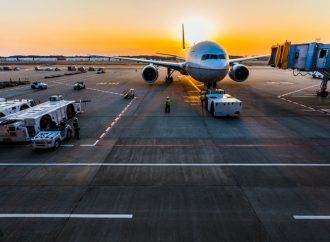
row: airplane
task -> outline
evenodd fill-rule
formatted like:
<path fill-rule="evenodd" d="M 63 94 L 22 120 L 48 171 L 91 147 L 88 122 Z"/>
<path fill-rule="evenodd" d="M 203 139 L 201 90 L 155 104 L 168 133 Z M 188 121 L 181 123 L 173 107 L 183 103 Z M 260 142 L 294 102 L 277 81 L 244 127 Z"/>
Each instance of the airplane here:
<path fill-rule="evenodd" d="M 158 65 L 167 68 L 167 75 L 165 79 L 165 83 L 172 83 L 173 79 L 172 75 L 174 71 L 178 71 L 183 75 L 188 75 L 195 79 L 196 81 L 204 83 L 208 89 L 216 87 L 216 83 L 222 81 L 227 75 L 229 72 L 229 76 L 233 81 L 242 82 L 248 79 L 249 75 L 249 69 L 244 65 L 238 63 L 246 60 L 257 59 L 268 55 L 232 59 L 228 59 L 228 56 L 224 48 L 214 42 L 208 41 L 203 41 L 196 44 L 189 49 L 186 59 L 174 55 L 166 54 L 164 55 L 175 57 L 182 62 L 171 62 L 141 59 L 137 58 L 117 57 L 112 57 L 121 60 L 133 61 L 148 64 L 142 71 L 142 77 L 145 82 L 152 85 L 158 78 Z M 185 43 L 184 25 L 182 25 L 182 48 L 186 50 Z"/>

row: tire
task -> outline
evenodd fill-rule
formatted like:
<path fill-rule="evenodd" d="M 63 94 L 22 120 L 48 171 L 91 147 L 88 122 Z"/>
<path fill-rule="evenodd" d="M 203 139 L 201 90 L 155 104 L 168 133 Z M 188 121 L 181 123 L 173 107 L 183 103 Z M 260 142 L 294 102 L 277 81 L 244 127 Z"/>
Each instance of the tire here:
<path fill-rule="evenodd" d="M 42 90 L 43 88 L 44 87 L 40 86 L 39 89 Z"/>
<path fill-rule="evenodd" d="M 32 90 L 33 89 L 36 89 L 34 85 L 31 85 Z"/>
<path fill-rule="evenodd" d="M 56 140 L 54 144 L 54 148 L 56 149 L 59 148 L 60 144 L 59 140 Z"/>
<path fill-rule="evenodd" d="M 214 115 L 215 117 L 215 112 L 214 103 L 212 102 L 211 104 L 210 111 L 213 117 Z"/>
<path fill-rule="evenodd" d="M 67 132 L 67 139 L 71 139 L 72 137 L 72 132 L 73 131 L 69 130 Z"/>

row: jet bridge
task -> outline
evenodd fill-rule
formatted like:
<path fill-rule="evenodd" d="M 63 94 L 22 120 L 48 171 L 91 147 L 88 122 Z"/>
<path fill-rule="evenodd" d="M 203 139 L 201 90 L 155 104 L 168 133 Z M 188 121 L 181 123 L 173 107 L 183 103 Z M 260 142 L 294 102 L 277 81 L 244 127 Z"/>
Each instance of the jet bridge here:
<path fill-rule="evenodd" d="M 273 67 L 283 69 L 292 69 L 295 76 L 299 74 L 305 75 L 309 72 L 320 72 L 323 76 L 319 92 L 317 90 L 317 94 L 323 97 L 328 96 L 327 85 L 330 78 L 330 44 L 316 43 L 316 42 L 300 44 L 292 44 L 286 41 L 283 45 L 276 45 L 271 48 L 271 57 L 268 64 Z M 302 72 L 307 72 L 306 74 L 302 74 Z"/>

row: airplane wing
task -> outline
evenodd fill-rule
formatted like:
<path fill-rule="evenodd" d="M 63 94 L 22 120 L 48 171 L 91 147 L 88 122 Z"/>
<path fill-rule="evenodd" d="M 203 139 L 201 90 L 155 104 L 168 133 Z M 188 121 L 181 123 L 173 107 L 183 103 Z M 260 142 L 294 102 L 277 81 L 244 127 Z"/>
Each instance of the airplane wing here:
<path fill-rule="evenodd" d="M 171 54 L 163 53 L 157 53 L 155 54 L 166 56 L 173 57 L 177 60 L 179 60 L 185 62 L 186 61 L 185 58 L 184 58 L 180 56 Z"/>
<path fill-rule="evenodd" d="M 164 67 L 174 69 L 172 70 L 182 71 L 184 66 L 185 62 L 178 63 L 172 62 L 161 61 L 151 60 L 142 59 L 136 58 L 118 57 L 111 57 L 119 60 L 123 60 L 137 62 L 149 64 L 153 64 L 155 65 Z"/>
<path fill-rule="evenodd" d="M 265 57 L 269 57 L 269 55 L 262 55 L 262 56 L 247 57 L 241 58 L 231 59 L 230 58 L 229 63 L 232 64 L 236 62 L 239 62 L 247 60 L 250 60 L 257 59 Z"/>

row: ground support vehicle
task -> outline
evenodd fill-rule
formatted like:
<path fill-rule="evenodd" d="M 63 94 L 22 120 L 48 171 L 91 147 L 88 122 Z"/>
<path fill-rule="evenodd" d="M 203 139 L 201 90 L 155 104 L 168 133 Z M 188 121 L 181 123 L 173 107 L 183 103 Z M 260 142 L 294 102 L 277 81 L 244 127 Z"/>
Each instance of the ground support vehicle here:
<path fill-rule="evenodd" d="M 2 118 L 4 117 L 15 113 L 29 108 L 35 105 L 35 102 L 32 100 L 23 100 L 25 99 L 19 100 L 8 100 L 0 98 L 0 118 Z"/>
<path fill-rule="evenodd" d="M 230 117 L 230 116 L 234 117 L 240 115 L 242 111 L 242 102 L 228 94 L 224 94 L 226 93 L 221 89 L 217 89 L 213 90 L 209 90 L 206 96 L 205 106 L 208 111 L 214 116 L 226 117 L 226 116 Z"/>
<path fill-rule="evenodd" d="M 0 142 L 27 142 L 31 140 L 35 135 L 41 131 L 49 130 L 59 125 L 61 121 L 66 121 L 71 119 L 81 112 L 81 102 L 63 100 L 63 96 L 51 96 L 47 102 L 37 105 L 33 107 L 16 113 L 5 117 L 0 120 Z"/>
<path fill-rule="evenodd" d="M 58 148 L 63 141 L 72 137 L 73 130 L 72 130 L 71 126 L 67 124 L 63 130 L 61 130 L 58 128 L 52 129 L 54 130 L 45 131 L 41 131 L 33 138 L 31 140 L 33 148 L 38 149 L 45 149 Z"/>
<path fill-rule="evenodd" d="M 123 93 L 125 99 L 133 99 L 135 97 L 135 93 L 134 89 L 128 89 L 130 90 L 125 90 Z"/>
<path fill-rule="evenodd" d="M 73 90 L 78 90 L 85 89 L 85 85 L 83 81 L 79 81 L 75 83 L 73 88 L 75 89 Z"/>
<path fill-rule="evenodd" d="M 32 89 L 38 89 L 42 90 L 43 89 L 47 89 L 48 85 L 46 83 L 40 82 L 33 82 L 31 86 Z"/>

